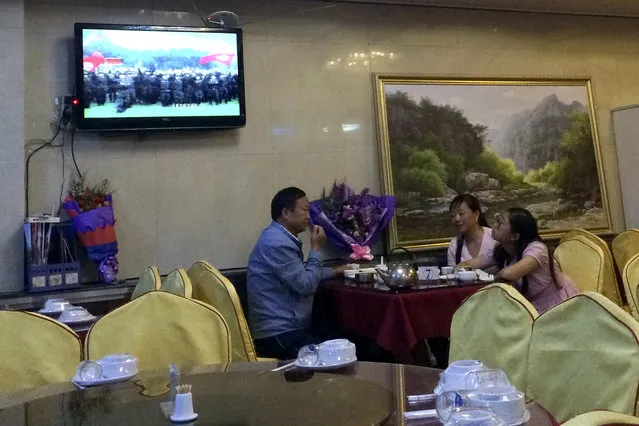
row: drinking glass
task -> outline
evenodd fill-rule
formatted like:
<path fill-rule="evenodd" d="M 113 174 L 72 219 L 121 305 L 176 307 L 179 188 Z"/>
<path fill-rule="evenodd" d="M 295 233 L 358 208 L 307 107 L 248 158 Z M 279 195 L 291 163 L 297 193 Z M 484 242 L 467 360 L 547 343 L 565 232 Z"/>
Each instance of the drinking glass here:
<path fill-rule="evenodd" d="M 312 345 L 307 345 L 303 347 L 298 351 L 298 355 L 297 360 L 300 365 L 305 366 L 313 366 L 318 364 L 319 360 L 319 345 L 310 344 Z"/>

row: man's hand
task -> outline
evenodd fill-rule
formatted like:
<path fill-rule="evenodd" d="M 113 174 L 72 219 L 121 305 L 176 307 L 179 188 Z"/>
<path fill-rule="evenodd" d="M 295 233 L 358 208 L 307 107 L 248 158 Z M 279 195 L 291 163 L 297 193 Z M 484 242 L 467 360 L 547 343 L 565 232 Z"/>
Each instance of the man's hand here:
<path fill-rule="evenodd" d="M 311 249 L 317 251 L 321 250 L 326 241 L 326 236 L 323 228 L 317 225 L 313 225 L 310 231 L 311 232 L 310 239 Z"/>

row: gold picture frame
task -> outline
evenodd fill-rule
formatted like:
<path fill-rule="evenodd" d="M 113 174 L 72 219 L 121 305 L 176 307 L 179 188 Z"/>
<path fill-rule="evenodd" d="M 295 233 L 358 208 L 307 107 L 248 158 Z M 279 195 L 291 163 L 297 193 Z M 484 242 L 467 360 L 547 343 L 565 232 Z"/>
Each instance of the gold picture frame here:
<path fill-rule="evenodd" d="M 448 211 L 449 202 L 457 193 L 470 192 L 478 196 L 488 216 L 511 206 L 527 207 L 538 219 L 541 236 L 545 239 L 556 239 L 569 229 L 582 228 L 599 234 L 612 233 L 610 207 L 593 104 L 592 85 L 590 78 L 558 79 L 502 79 L 447 78 L 415 75 L 374 74 L 378 128 L 378 140 L 382 188 L 385 194 L 397 196 L 396 212 L 387 232 L 389 250 L 399 246 L 414 250 L 444 248 L 455 235 Z"/>

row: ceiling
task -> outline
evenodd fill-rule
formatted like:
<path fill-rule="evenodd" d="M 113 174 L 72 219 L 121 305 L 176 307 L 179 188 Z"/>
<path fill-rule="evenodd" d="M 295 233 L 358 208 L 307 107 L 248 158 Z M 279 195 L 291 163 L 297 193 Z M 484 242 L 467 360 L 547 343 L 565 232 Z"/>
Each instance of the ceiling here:
<path fill-rule="evenodd" d="M 572 14 L 635 17 L 639 17 L 639 0 L 331 0 L 335 2 L 398 4 L 461 8 L 537 12 Z"/>

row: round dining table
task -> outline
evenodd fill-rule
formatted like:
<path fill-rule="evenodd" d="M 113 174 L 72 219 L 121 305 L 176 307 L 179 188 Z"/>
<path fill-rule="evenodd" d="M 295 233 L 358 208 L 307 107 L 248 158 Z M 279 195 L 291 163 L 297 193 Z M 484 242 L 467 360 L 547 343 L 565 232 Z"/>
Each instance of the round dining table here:
<path fill-rule="evenodd" d="M 258 425 L 263 426 L 300 425 L 404 425 L 439 424 L 436 418 L 405 420 L 405 413 L 433 409 L 434 400 L 413 404 L 409 402 L 409 396 L 432 394 L 439 377 L 440 370 L 424 367 L 394 364 L 360 362 L 332 371 L 314 371 L 295 367 L 276 372 L 270 371 L 283 363 L 256 362 L 206 366 L 181 370 L 181 384 L 190 384 L 194 410 L 199 417 L 188 425 Z M 0 425 L 48 426 L 65 425 L 170 425 L 169 376 L 168 371 L 142 372 L 129 381 L 96 387 L 80 389 L 71 383 L 66 383 L 10 393 L 0 393 Z M 531 418 L 527 425 L 557 425 L 546 410 L 531 402 L 528 406 Z"/>

